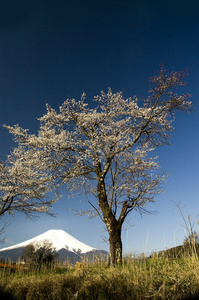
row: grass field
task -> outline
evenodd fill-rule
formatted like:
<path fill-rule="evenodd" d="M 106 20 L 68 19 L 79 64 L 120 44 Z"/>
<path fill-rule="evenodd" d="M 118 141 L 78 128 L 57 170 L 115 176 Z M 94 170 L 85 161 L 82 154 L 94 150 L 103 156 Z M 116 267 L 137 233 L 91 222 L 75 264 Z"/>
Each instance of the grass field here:
<path fill-rule="evenodd" d="M 139 258 L 126 257 L 123 261 L 122 266 L 111 268 L 105 263 L 92 264 L 84 263 L 79 263 L 75 266 L 69 265 L 55 265 L 50 269 L 45 269 L 45 267 L 39 272 L 33 268 L 12 268 L 11 264 L 0 268 L 0 299 L 36 300 L 53 299 L 57 300 L 72 299 L 130 299 L 190 299 L 199 295 L 199 259 L 196 254 L 184 253 L 177 257 L 173 257 L 166 252 L 164 256 L 155 254 L 151 257 L 147 258 L 143 256 Z"/>

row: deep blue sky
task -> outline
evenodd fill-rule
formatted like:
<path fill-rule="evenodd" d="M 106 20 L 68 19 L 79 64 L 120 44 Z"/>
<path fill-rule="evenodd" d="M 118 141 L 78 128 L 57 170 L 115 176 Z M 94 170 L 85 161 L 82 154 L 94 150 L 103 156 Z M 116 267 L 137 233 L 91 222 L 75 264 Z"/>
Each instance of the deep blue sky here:
<path fill-rule="evenodd" d="M 189 69 L 188 85 L 185 90 L 191 93 L 194 106 L 199 109 L 199 2 L 195 0 L 185 1 L 125 0 L 121 1 L 99 0 L 42 0 L 38 1 L 7 1 L 0 13 L 0 123 L 11 125 L 18 123 L 33 132 L 39 128 L 36 118 L 44 115 L 46 102 L 57 109 L 69 95 L 77 99 L 86 91 L 88 101 L 102 90 L 106 91 L 109 86 L 116 92 L 122 90 L 126 97 L 133 96 L 146 97 L 148 88 L 145 82 L 149 77 L 156 74 L 162 62 L 169 71 Z M 199 117 L 198 113 L 187 114 L 177 114 L 171 141 L 172 146 L 158 150 L 160 165 L 172 175 L 165 186 L 165 191 L 149 209 L 158 211 L 157 215 L 143 215 L 133 212 L 124 226 L 123 234 L 125 251 L 138 252 L 147 251 L 158 250 L 183 243 L 184 229 L 180 226 L 182 220 L 173 202 L 180 201 L 186 220 L 189 213 L 193 221 L 199 210 Z M 90 246 L 108 250 L 108 244 L 103 242 L 104 226 L 99 219 L 89 220 L 72 214 L 67 209 L 86 205 L 83 198 L 68 199 L 66 194 L 55 206 L 53 212 L 57 212 L 57 219 L 42 215 L 34 222 L 27 220 L 21 213 L 13 217 L 5 216 L 1 218 L 1 224 L 10 223 L 6 231 L 7 243 L 1 244 L 0 248 L 29 239 L 49 229 L 62 229 Z M 12 138 L 5 128 L 0 128 L 1 143 L 0 148 L 0 158 L 4 159 L 14 145 Z"/>

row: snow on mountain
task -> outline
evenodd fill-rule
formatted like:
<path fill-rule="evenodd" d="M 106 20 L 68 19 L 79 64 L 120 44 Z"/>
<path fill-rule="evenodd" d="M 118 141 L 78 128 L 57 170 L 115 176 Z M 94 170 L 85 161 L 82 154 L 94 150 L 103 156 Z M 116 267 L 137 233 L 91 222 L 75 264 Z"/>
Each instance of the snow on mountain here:
<path fill-rule="evenodd" d="M 14 249 L 24 247 L 30 244 L 31 243 L 36 244 L 41 243 L 45 240 L 46 240 L 52 244 L 52 248 L 54 248 L 57 252 L 61 249 L 67 249 L 67 250 L 75 253 L 76 252 L 80 250 L 82 254 L 96 249 L 94 248 L 93 248 L 81 242 L 73 237 L 69 234 L 62 230 L 49 230 L 44 233 L 26 241 L 6 248 L 0 249 L 0 252 Z"/>

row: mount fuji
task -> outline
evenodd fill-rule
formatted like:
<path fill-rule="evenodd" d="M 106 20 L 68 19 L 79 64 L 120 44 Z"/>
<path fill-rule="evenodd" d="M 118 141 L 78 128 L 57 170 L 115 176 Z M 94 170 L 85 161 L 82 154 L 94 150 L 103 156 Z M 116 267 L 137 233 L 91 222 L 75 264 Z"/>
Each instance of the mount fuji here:
<path fill-rule="evenodd" d="M 0 249 L 0 259 L 10 259 L 14 262 L 18 261 L 22 255 L 23 250 L 27 245 L 32 244 L 37 245 L 41 244 L 45 241 L 48 241 L 51 245 L 53 250 L 59 254 L 59 259 L 63 261 L 63 260 L 67 260 L 69 262 L 74 263 L 81 260 L 86 257 L 89 259 L 94 255 L 96 257 L 103 256 L 107 256 L 107 252 L 102 250 L 98 250 L 83 243 L 76 239 L 66 232 L 62 230 L 49 230 L 44 233 L 33 238 L 23 242 L 6 248 Z"/>

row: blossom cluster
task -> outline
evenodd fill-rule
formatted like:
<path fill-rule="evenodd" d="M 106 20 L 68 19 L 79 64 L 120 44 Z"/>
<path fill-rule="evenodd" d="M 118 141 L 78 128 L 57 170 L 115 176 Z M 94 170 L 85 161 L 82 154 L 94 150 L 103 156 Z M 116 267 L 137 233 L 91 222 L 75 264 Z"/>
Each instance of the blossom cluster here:
<path fill-rule="evenodd" d="M 149 154 L 157 147 L 168 144 L 175 110 L 182 110 L 189 112 L 192 107 L 188 94 L 177 95 L 176 88 L 185 85 L 184 80 L 185 73 L 179 72 L 172 72 L 168 75 L 162 66 L 159 75 L 151 78 L 149 98 L 141 102 L 137 97 L 125 99 L 122 92 L 115 93 L 109 88 L 107 93 L 103 92 L 93 98 L 95 107 L 90 109 L 84 93 L 80 100 L 68 99 L 60 107 L 58 112 L 49 105 L 46 105 L 46 114 L 39 118 L 40 128 L 37 134 L 32 134 L 18 125 L 12 126 L 6 126 L 13 135 L 18 147 L 14 154 L 15 159 L 9 158 L 12 167 L 6 171 L 14 184 L 6 184 L 1 189 L 5 195 L 4 202 L 8 195 L 20 194 L 20 187 L 23 191 L 22 202 L 32 198 L 41 199 L 50 190 L 50 186 L 57 187 L 64 185 L 68 191 L 81 191 L 87 195 L 92 193 L 97 201 L 93 203 L 89 202 L 98 215 L 104 218 L 102 208 L 107 207 L 115 217 L 124 218 L 132 209 L 143 207 L 149 202 L 154 201 L 154 196 L 162 190 L 158 187 L 165 177 L 157 173 L 158 165 L 156 158 L 149 158 Z M 33 208 L 45 211 L 47 203 L 42 206 Z M 106 194 L 102 203 L 100 193 L 100 187 L 102 192 Z M 14 189 L 16 185 L 19 192 Z"/>

